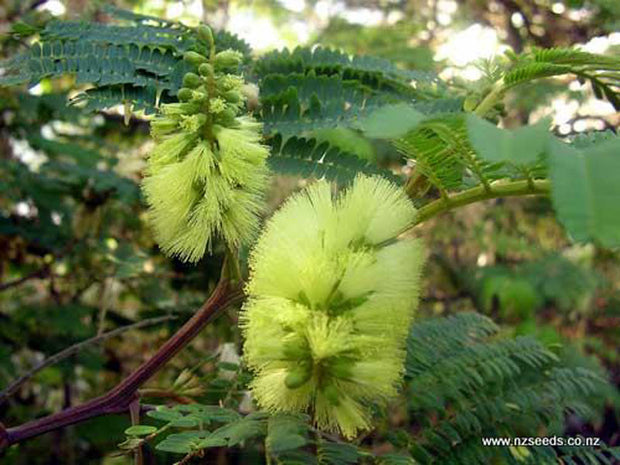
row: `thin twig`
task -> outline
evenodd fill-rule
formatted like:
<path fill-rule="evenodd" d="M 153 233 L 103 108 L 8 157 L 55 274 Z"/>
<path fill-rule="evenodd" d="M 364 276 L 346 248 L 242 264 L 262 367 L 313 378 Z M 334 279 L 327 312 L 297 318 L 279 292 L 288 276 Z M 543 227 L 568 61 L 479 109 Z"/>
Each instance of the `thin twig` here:
<path fill-rule="evenodd" d="M 164 316 L 144 320 L 130 325 L 121 327 L 80 342 L 73 345 L 45 359 L 33 367 L 0 392 L 0 405 L 6 401 L 8 397 L 15 393 L 19 388 L 23 384 L 40 371 L 45 368 L 55 364 L 80 351 L 90 345 L 99 343 L 111 338 L 119 335 L 127 331 L 153 325 L 176 318 L 176 316 Z"/>
<path fill-rule="evenodd" d="M 77 244 L 76 240 L 72 240 L 65 245 L 61 251 L 54 256 L 52 263 L 47 263 L 37 270 L 21 278 L 4 283 L 0 283 L 0 292 L 13 287 L 21 285 L 23 283 L 36 278 L 47 278 L 45 277 L 55 278 L 52 272 L 52 264 L 71 252 Z"/>
<path fill-rule="evenodd" d="M 17 279 L 3 283 L 0 283 L 0 292 L 19 285 L 32 279 L 41 278 L 46 277 L 49 273 L 50 269 L 48 265 L 46 265 L 41 268 L 27 275 Z"/>

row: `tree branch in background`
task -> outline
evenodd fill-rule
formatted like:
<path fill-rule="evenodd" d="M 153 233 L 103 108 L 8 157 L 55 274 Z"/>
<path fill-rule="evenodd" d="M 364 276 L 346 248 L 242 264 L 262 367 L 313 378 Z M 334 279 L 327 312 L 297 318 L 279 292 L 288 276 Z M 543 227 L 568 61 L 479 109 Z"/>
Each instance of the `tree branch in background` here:
<path fill-rule="evenodd" d="M 32 279 L 43 278 L 48 276 L 50 271 L 49 265 L 46 265 L 41 268 L 27 275 L 17 279 L 3 283 L 0 283 L 0 292 L 1 292 L 10 288 L 18 286 Z"/>
<path fill-rule="evenodd" d="M 0 392 L 0 405 L 6 401 L 8 397 L 12 395 L 26 382 L 37 373 L 43 369 L 59 362 L 91 345 L 100 343 L 110 338 L 114 337 L 130 330 L 156 325 L 162 322 L 172 320 L 178 318 L 175 316 L 163 316 L 144 320 L 130 325 L 118 328 L 75 344 L 45 359 L 33 367 L 24 374 L 10 384 Z"/>
<path fill-rule="evenodd" d="M 52 269 L 53 264 L 71 252 L 77 244 L 77 240 L 71 240 L 64 246 L 62 250 L 55 254 L 51 263 L 46 263 L 38 269 L 20 278 L 0 284 L 0 292 L 20 285 L 32 279 L 43 278 L 53 278 Z"/>

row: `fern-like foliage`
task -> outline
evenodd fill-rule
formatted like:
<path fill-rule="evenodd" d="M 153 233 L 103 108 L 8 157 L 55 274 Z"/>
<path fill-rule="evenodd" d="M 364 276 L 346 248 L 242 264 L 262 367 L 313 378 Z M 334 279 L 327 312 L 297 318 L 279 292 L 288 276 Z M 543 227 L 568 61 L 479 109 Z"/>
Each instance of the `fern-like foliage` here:
<path fill-rule="evenodd" d="M 442 107 L 450 98 L 384 105 L 370 112 L 360 125 L 368 137 L 390 140 L 414 168 L 405 190 L 425 208 L 421 221 L 439 212 L 475 201 L 503 196 L 551 193 L 559 219 L 577 241 L 594 240 L 607 247 L 615 247 L 619 242 L 616 224 L 607 226 L 603 220 L 609 218 L 613 204 L 608 200 L 619 195 L 614 183 L 592 183 L 595 173 L 613 172 L 617 164 L 617 140 L 609 134 L 588 138 L 589 143 L 577 138 L 574 144 L 563 144 L 551 136 L 546 121 L 512 130 L 502 129 L 482 118 L 493 111 L 507 90 L 525 82 L 548 76 L 571 74 L 591 82 L 598 97 L 604 97 L 617 107 L 620 88 L 620 65 L 614 58 L 571 49 L 534 50 L 520 55 L 508 54 L 510 61 L 490 64 L 485 83 L 484 96 L 468 95 L 462 107 L 474 112 L 450 111 L 449 107 L 442 111 Z M 580 172 L 584 182 L 574 183 L 574 172 Z M 430 191 L 433 201 L 425 204 L 424 196 Z M 579 192 L 574 189 L 575 185 L 589 185 Z"/>
<path fill-rule="evenodd" d="M 271 74 L 265 77 L 261 82 L 261 99 L 266 100 L 272 97 L 282 94 L 292 88 L 296 88 L 299 101 L 308 106 L 312 99 L 317 99 L 321 102 L 329 103 L 329 100 L 335 97 L 338 92 L 350 90 L 350 93 L 343 96 L 343 98 L 353 100 L 350 104 L 358 103 L 356 98 L 352 94 L 356 91 L 367 95 L 371 95 L 370 88 L 364 86 L 359 83 L 351 81 L 343 81 L 337 76 L 330 76 L 318 74 L 313 70 L 306 74 L 299 73 L 283 74 Z"/>
<path fill-rule="evenodd" d="M 296 73 L 288 75 L 270 75 L 263 80 L 261 86 L 262 117 L 266 133 L 279 133 L 285 135 L 298 135 L 320 129 L 341 126 L 351 126 L 363 116 L 390 101 L 388 96 L 376 94 L 358 83 L 343 81 L 339 76 L 318 76 L 313 71 L 307 75 Z"/>
<path fill-rule="evenodd" d="M 414 110 L 401 114 L 397 111 L 392 114 L 380 109 L 380 124 L 370 126 L 370 134 L 374 135 L 377 128 L 398 128 L 390 134 L 394 144 L 415 167 L 406 190 L 415 200 L 421 197 L 433 186 L 442 198 L 424 206 L 423 219 L 437 212 L 476 201 L 503 196 L 550 193 L 559 219 L 576 241 L 595 241 L 606 247 L 617 247 L 620 242 L 620 217 L 616 215 L 617 205 L 613 200 L 620 195 L 618 183 L 602 183 L 598 181 L 620 167 L 620 159 L 616 156 L 620 142 L 619 138 L 609 133 L 577 138 L 573 143 L 566 143 L 551 135 L 545 121 L 511 130 L 503 129 L 471 113 L 456 113 L 444 115 L 422 115 Z"/>
<path fill-rule="evenodd" d="M 319 47 L 314 48 L 298 47 L 292 51 L 285 49 L 268 53 L 256 63 L 255 71 L 258 76 L 263 78 L 271 74 L 307 73 L 312 70 L 319 74 L 333 75 L 337 74 L 344 80 L 354 80 L 376 89 L 390 90 L 406 96 L 425 95 L 424 93 L 417 94 L 415 88 L 408 84 L 414 82 L 421 86 L 441 86 L 440 82 L 433 73 L 400 69 L 386 59 L 368 56 L 350 56 L 342 51 Z"/>
<path fill-rule="evenodd" d="M 143 24 L 137 27 L 137 31 L 126 26 L 93 22 L 51 20 L 40 34 L 41 41 L 45 43 L 53 40 L 66 41 L 84 41 L 120 45 L 125 45 L 132 43 L 139 47 L 159 47 L 167 50 L 184 51 L 191 50 L 197 47 L 198 43 L 197 38 L 191 34 L 191 29 L 171 23 L 164 25 L 149 25 Z"/>
<path fill-rule="evenodd" d="M 382 465 L 414 465 L 413 458 L 404 454 L 393 454 L 377 455 L 351 444 L 325 438 L 308 424 L 309 417 L 302 415 L 277 414 L 270 416 L 262 412 L 255 412 L 243 416 L 232 410 L 217 406 L 192 404 L 169 407 L 161 407 L 147 412 L 147 416 L 157 421 L 157 426 L 145 425 L 138 425 L 128 428 L 125 432 L 128 438 L 118 446 L 126 452 L 131 452 L 146 442 L 174 429 L 183 431 L 170 433 L 164 439 L 157 439 L 155 450 L 183 456 L 188 459 L 203 453 L 209 448 L 222 447 L 249 446 L 251 442 L 262 442 L 264 446 L 264 453 L 278 465 L 342 465 L 364 463 Z"/>
<path fill-rule="evenodd" d="M 502 130 L 474 115 L 453 113 L 445 115 L 436 115 L 411 124 L 408 132 L 395 138 L 395 146 L 409 159 L 415 162 L 416 181 L 423 177 L 425 183 L 434 186 L 445 199 L 449 192 L 482 184 L 488 191 L 491 183 L 497 179 L 524 180 L 547 179 L 550 170 L 548 160 L 543 156 L 549 152 L 549 136 L 544 123 L 511 131 Z M 497 64 L 488 74 L 488 79 L 495 83 L 481 106 L 485 111 L 475 111 L 483 115 L 495 103 L 505 91 L 522 83 L 544 77 L 568 74 L 574 74 L 581 80 L 590 81 L 598 98 L 606 97 L 617 109 L 619 104 L 618 95 L 620 91 L 620 64 L 614 58 L 566 48 L 538 49 L 520 55 L 508 54 L 510 61 L 506 65 Z M 411 194 L 420 194 L 414 190 Z"/>
<path fill-rule="evenodd" d="M 361 80 L 346 80 L 339 74 L 328 75 L 311 68 L 307 73 L 293 72 L 288 74 L 278 73 L 266 75 L 260 82 L 262 115 L 267 133 L 296 134 L 339 126 L 357 127 L 362 120 L 383 107 L 401 101 L 403 97 L 365 83 Z M 461 111 L 462 102 L 459 98 L 450 97 L 416 101 L 414 105 L 417 110 L 427 114 Z"/>
<path fill-rule="evenodd" d="M 476 133 L 469 122 L 475 116 L 456 112 L 446 114 L 430 115 L 414 126 L 409 132 L 393 141 L 394 146 L 402 153 L 405 158 L 413 162 L 414 174 L 412 181 L 423 180 L 415 190 L 410 190 L 410 194 L 415 197 L 422 195 L 431 186 L 437 189 L 443 199 L 447 199 L 449 193 L 478 186 L 482 186 L 490 191 L 492 182 L 504 179 L 511 180 L 532 180 L 545 178 L 547 172 L 545 162 L 542 158 L 535 155 L 532 159 L 510 159 L 507 151 L 500 142 L 496 146 L 484 147 L 477 140 L 496 135 L 490 131 L 499 131 L 498 138 L 502 139 L 510 137 L 508 131 L 497 129 L 486 122 L 482 136 Z M 487 156 L 489 151 L 493 153 L 493 157 Z"/>
<path fill-rule="evenodd" d="M 74 105 L 78 105 L 86 111 L 94 112 L 113 107 L 120 104 L 130 105 L 134 111 L 138 111 L 143 110 L 147 115 L 155 112 L 158 99 L 158 93 L 156 88 L 148 86 L 146 87 L 141 87 L 130 85 L 117 85 L 113 86 L 94 87 L 86 90 L 80 93 L 71 99 L 70 103 Z M 163 96 L 159 94 L 159 100 L 164 101 L 168 100 L 165 93 Z"/>
<path fill-rule="evenodd" d="M 565 412 L 569 410 L 590 416 L 589 396 L 602 394 L 607 382 L 593 372 L 562 360 L 532 338 L 507 338 L 499 336 L 500 328 L 488 318 L 474 313 L 462 313 L 450 317 L 424 320 L 414 325 L 408 339 L 405 394 L 412 422 L 415 426 L 413 432 L 391 431 L 389 436 L 397 451 L 379 455 L 367 446 L 373 435 L 361 444 L 346 443 L 320 432 L 309 423 L 310 417 L 303 414 L 267 414 L 257 411 L 245 416 L 225 407 L 196 404 L 158 407 L 146 414 L 156 423 L 135 426 L 126 430 L 127 440 L 119 447 L 129 453 L 147 441 L 154 441 L 156 450 L 190 458 L 216 447 L 259 447 L 272 463 L 280 465 L 337 465 L 356 464 L 379 465 L 450 464 L 472 465 L 493 463 L 512 464 L 582 463 L 603 464 L 620 455 L 620 451 L 605 447 L 534 447 L 515 449 L 504 447 L 482 447 L 481 437 L 508 437 L 553 434 L 562 436 Z"/>
<path fill-rule="evenodd" d="M 154 16 L 140 14 L 110 5 L 104 5 L 103 10 L 115 19 L 125 21 L 134 25 L 154 25 L 171 28 L 182 29 L 188 32 L 193 30 L 178 22 L 168 20 Z M 224 30 L 220 30 L 215 33 L 217 47 L 221 50 L 232 49 L 241 52 L 246 62 L 250 59 L 251 53 L 251 49 L 248 43 L 236 35 Z"/>
<path fill-rule="evenodd" d="M 595 54 L 572 48 L 555 48 L 547 49 L 535 48 L 530 52 L 519 55 L 510 54 L 511 62 L 503 77 L 504 84 L 509 87 L 538 78 L 568 74 L 574 74 L 582 82 L 589 81 L 597 98 L 605 98 L 613 105 L 616 110 L 620 110 L 620 64 L 617 58 Z"/>
<path fill-rule="evenodd" d="M 448 94 L 446 86 L 432 73 L 404 70 L 383 59 L 365 56 L 350 56 L 340 51 L 318 47 L 314 48 L 299 47 L 291 52 L 287 49 L 266 54 L 255 63 L 254 72 L 259 80 L 263 109 L 262 114 L 268 133 L 297 134 L 338 126 L 356 126 L 358 121 L 384 105 L 397 102 L 416 102 L 426 106 L 430 113 L 440 108 L 448 112 L 455 106 L 460 109 L 461 103 Z"/>
<path fill-rule="evenodd" d="M 470 143 L 463 113 L 454 113 L 426 120 L 403 137 L 393 143 L 403 155 L 415 161 L 416 170 L 421 174 L 444 195 L 449 191 L 458 189 L 465 184 L 487 183 L 502 176 L 498 172 L 499 165 L 489 163 L 479 158 Z"/>
<path fill-rule="evenodd" d="M 358 173 L 362 173 L 383 176 L 395 182 L 402 182 L 399 178 L 387 170 L 383 170 L 354 154 L 343 151 L 325 142 L 319 144 L 318 140 L 293 137 L 284 140 L 279 134 L 271 139 L 271 154 L 268 160 L 271 168 L 277 173 L 299 175 L 306 178 L 319 178 L 323 177 L 341 183 L 347 183 L 353 180 Z"/>
<path fill-rule="evenodd" d="M 415 189 L 407 189 L 413 198 L 417 198 L 425 194 L 430 185 L 438 190 L 442 198 L 447 199 L 449 193 L 481 185 L 490 192 L 492 182 L 502 179 L 531 181 L 546 178 L 547 168 L 542 156 L 548 139 L 547 129 L 541 125 L 532 126 L 514 134 L 510 131 L 502 129 L 469 113 L 458 111 L 442 111 L 447 101 L 442 99 L 431 105 L 427 102 L 406 105 L 400 104 L 383 107 L 372 114 L 361 127 L 371 137 L 391 139 L 394 146 L 414 167 L 411 184 L 422 180 Z"/>
<path fill-rule="evenodd" d="M 132 22 L 128 24 L 113 24 L 77 21 L 50 21 L 40 33 L 39 39 L 26 51 L 0 63 L 0 85 L 11 85 L 23 83 L 35 84 L 45 78 L 69 75 L 75 76 L 77 85 L 90 84 L 95 87 L 77 96 L 73 103 L 83 103 L 89 110 L 97 110 L 120 104 L 124 104 L 151 112 L 159 101 L 170 101 L 182 86 L 182 77 L 194 67 L 183 60 L 182 56 L 185 51 L 208 49 L 209 45 L 195 34 L 194 30 L 179 23 L 174 23 L 118 10 L 111 10 L 114 14 Z M 249 48 L 246 43 L 223 31 L 214 37 L 219 47 L 235 48 L 249 57 Z"/>
<path fill-rule="evenodd" d="M 92 112 L 123 104 L 126 111 L 139 110 L 149 113 L 155 112 L 158 103 L 174 100 L 184 75 L 194 67 L 181 58 L 186 51 L 203 50 L 209 46 L 192 29 L 178 23 L 108 7 L 105 11 L 120 22 L 115 24 L 72 21 L 51 21 L 40 31 L 39 38 L 29 49 L 1 64 L 0 84 L 36 83 L 46 78 L 72 75 L 78 86 L 90 86 L 75 97 L 71 102 Z M 385 60 L 369 57 L 352 57 L 336 50 L 299 48 L 291 52 L 287 50 L 268 54 L 255 62 L 251 69 L 259 80 L 264 128 L 268 135 L 281 134 L 284 138 L 294 135 L 312 137 L 315 130 L 341 126 L 356 127 L 359 121 L 376 109 L 393 102 L 414 100 L 421 110 L 430 113 L 460 109 L 461 100 L 444 97 L 445 88 L 434 75 L 400 69 Z M 341 163 L 335 159 L 340 156 L 332 150 L 325 156 L 306 150 L 295 157 L 297 163 L 273 162 L 278 167 L 302 168 L 301 159 L 306 158 L 305 167 L 298 174 L 308 173 L 309 167 L 314 166 L 312 173 L 343 179 L 342 170 L 336 175 L 335 165 L 347 166 L 349 170 L 369 171 L 372 167 L 344 154 Z M 218 32 L 215 38 L 217 49 L 232 48 L 242 52 L 247 63 L 250 57 L 250 50 L 246 43 L 225 32 Z"/>
<path fill-rule="evenodd" d="M 415 325 L 408 341 L 407 371 L 410 415 L 421 428 L 410 441 L 411 454 L 422 463 L 461 464 L 484 464 L 499 460 L 503 463 L 538 463 L 536 457 L 561 458 L 565 452 L 548 447 L 532 447 L 520 455 L 507 447 L 482 447 L 481 437 L 499 437 L 532 436 L 537 434 L 562 435 L 565 413 L 571 411 L 587 417 L 592 414 L 587 398 L 604 392 L 606 381 L 594 373 L 582 368 L 567 368 L 559 358 L 534 339 L 527 337 L 512 339 L 497 338 L 499 328 L 487 318 L 477 314 L 464 313 L 443 319 L 428 320 Z M 610 457 L 619 452 L 584 449 L 582 453 Z M 603 459 L 589 463 L 607 463 Z"/>
<path fill-rule="evenodd" d="M 17 56 L 10 60 L 0 83 L 5 84 L 13 84 L 27 82 L 35 83 L 46 77 L 54 77 L 69 74 L 74 74 L 78 83 L 93 83 L 101 87 L 118 84 L 127 84 L 141 87 L 151 86 L 161 90 L 170 90 L 173 94 L 180 86 L 180 79 L 173 80 L 175 65 L 183 66 L 178 56 L 183 52 L 198 46 L 197 41 L 187 29 L 153 26 L 124 26 L 73 21 L 53 21 L 49 22 L 40 34 L 40 41 L 33 44 L 29 51 Z"/>

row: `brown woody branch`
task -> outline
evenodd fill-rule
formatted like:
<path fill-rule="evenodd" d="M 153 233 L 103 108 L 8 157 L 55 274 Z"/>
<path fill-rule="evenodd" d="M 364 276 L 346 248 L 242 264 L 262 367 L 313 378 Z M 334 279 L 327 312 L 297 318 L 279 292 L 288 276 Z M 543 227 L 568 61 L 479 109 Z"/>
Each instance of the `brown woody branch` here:
<path fill-rule="evenodd" d="M 241 301 L 243 297 L 241 284 L 230 280 L 225 270 L 213 293 L 203 305 L 153 356 L 129 376 L 107 393 L 85 403 L 15 427 L 6 429 L 0 423 L 0 451 L 11 445 L 16 444 L 36 436 L 99 416 L 127 411 L 130 405 L 137 397 L 137 390 L 182 349 L 210 322 L 226 308 Z"/>

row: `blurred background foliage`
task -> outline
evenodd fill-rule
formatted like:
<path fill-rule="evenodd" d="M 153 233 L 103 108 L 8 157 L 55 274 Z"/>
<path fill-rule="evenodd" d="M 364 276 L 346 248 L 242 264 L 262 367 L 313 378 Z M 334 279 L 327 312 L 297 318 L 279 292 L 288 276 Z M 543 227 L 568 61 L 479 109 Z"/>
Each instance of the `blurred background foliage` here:
<path fill-rule="evenodd" d="M 149 356 L 192 312 L 216 284 L 224 250 L 191 267 L 161 256 L 145 223 L 139 184 L 144 155 L 150 147 L 147 121 L 135 116 L 125 125 L 121 108 L 93 115 L 66 103 L 74 83 L 65 77 L 26 88 L 0 88 L 0 387 L 4 389 L 0 402 L 0 419 L 9 426 L 58 410 L 105 392 Z M 431 252 L 417 330 L 421 340 L 432 328 L 425 317 L 442 317 L 474 311 L 491 318 L 477 317 L 474 327 L 487 329 L 470 341 L 466 333 L 452 349 L 475 343 L 484 349 L 471 357 L 484 357 L 499 337 L 533 336 L 541 346 L 529 347 L 549 363 L 558 355 L 566 367 L 587 365 L 614 387 L 585 390 L 596 398 L 577 414 L 559 419 L 547 432 L 596 435 L 611 445 L 620 445 L 618 390 L 620 383 L 620 265 L 618 251 L 571 243 L 554 218 L 548 199 L 501 199 L 471 206 L 437 217 L 420 228 Z M 237 34 L 249 43 L 257 55 L 276 48 L 318 44 L 385 58 L 408 70 L 434 71 L 466 90 L 482 75 L 479 61 L 511 47 L 518 52 L 536 46 L 580 45 L 586 50 L 620 56 L 620 2 L 614 0 L 566 1 L 541 0 L 277 1 L 156 1 L 113 1 L 116 6 L 194 25 L 201 21 Z M 146 403 L 172 400 L 182 404 L 193 399 L 245 412 L 252 408 L 244 388 L 248 376 L 239 365 L 239 337 L 232 309 L 207 329 L 142 391 Z M 418 374 L 428 357 L 454 357 L 453 351 L 431 345 L 411 347 L 404 401 L 379 418 L 377 431 L 357 444 L 378 453 L 407 448 L 421 461 L 431 452 L 448 464 L 451 452 L 434 449 L 432 433 L 442 426 L 444 403 L 415 394 L 442 391 L 445 403 L 459 386 L 433 383 Z M 611 105 L 595 99 L 572 77 L 524 86 L 508 100 L 503 121 L 507 128 L 551 116 L 555 133 L 571 137 L 587 130 L 616 129 L 620 118 Z M 130 421 L 124 416 L 108 416 L 52 433 L 8 451 L 0 460 L 4 464 L 131 464 L 130 458 L 114 453 Z M 54 18 L 108 21 L 103 2 L 79 0 L 7 0 L 0 5 L 1 56 L 9 56 L 22 46 L 22 35 Z M 366 140 L 348 129 L 328 129 L 314 135 L 364 159 L 387 165 L 399 155 L 387 143 Z M 257 449 L 217 449 L 197 463 L 262 463 Z M 96 341 L 35 373 L 17 387 L 10 383 L 58 352 L 91 337 Z M 303 183 L 294 177 L 274 177 L 269 206 L 273 208 Z M 502 377 L 502 383 L 552 383 L 554 374 L 544 379 L 520 379 L 518 370 Z M 145 463 L 171 463 L 164 457 L 146 450 Z M 468 320 L 443 320 L 448 335 Z M 474 402 L 493 397 L 496 385 L 490 383 Z M 540 433 L 528 428 L 528 418 L 522 418 L 521 435 Z"/>

